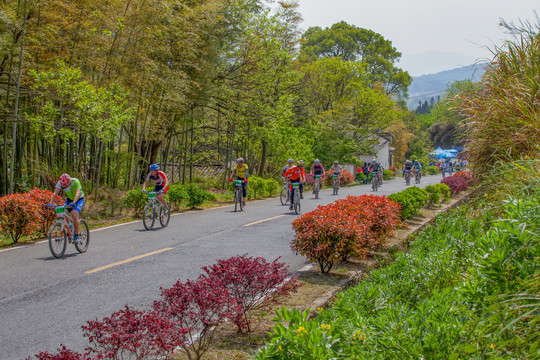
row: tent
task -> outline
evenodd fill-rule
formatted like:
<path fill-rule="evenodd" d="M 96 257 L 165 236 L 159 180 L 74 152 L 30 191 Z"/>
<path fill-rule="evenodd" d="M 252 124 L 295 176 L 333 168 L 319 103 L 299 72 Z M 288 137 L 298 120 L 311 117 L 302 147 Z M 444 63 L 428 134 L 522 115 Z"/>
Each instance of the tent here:
<path fill-rule="evenodd" d="M 440 147 L 437 148 L 437 149 L 429 153 L 430 156 L 434 157 L 438 157 L 439 154 L 444 153 L 444 150 Z"/>

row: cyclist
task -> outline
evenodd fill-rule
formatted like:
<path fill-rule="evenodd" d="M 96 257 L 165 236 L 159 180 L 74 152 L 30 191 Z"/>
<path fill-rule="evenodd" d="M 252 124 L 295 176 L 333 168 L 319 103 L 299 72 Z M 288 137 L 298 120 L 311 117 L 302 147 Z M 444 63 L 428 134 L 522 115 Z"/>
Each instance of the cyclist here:
<path fill-rule="evenodd" d="M 238 180 L 242 180 L 243 181 L 242 185 L 243 193 L 243 204 L 245 207 L 246 203 L 247 190 L 248 176 L 248 168 L 247 164 L 244 163 L 244 159 L 239 157 L 236 161 L 237 165 L 233 168 L 233 172 L 230 177 L 228 181 L 232 181 L 234 176 L 236 175 Z"/>
<path fill-rule="evenodd" d="M 421 176 L 421 172 L 422 168 L 421 164 L 415 159 L 413 165 L 413 169 L 415 173 L 418 172 L 420 173 L 420 177 Z"/>
<path fill-rule="evenodd" d="M 340 174 L 343 169 L 339 164 L 340 163 L 336 160 L 331 168 L 332 172 L 333 170 L 333 175 L 337 175 L 338 177 L 338 188 L 339 186 L 339 178 Z"/>
<path fill-rule="evenodd" d="M 146 187 L 147 183 L 151 180 L 155 183 L 154 192 L 156 192 L 156 197 L 162 204 L 168 210 L 168 205 L 164 197 L 167 192 L 169 188 L 169 182 L 166 176 L 160 169 L 159 164 L 151 164 L 149 167 L 150 171 L 146 179 L 142 185 L 142 192 L 146 192 Z"/>
<path fill-rule="evenodd" d="M 382 184 L 382 180 L 381 171 L 382 167 L 381 166 L 377 161 L 376 159 L 373 159 L 371 163 L 371 169 L 372 173 L 375 173 L 377 177 L 380 181 L 380 184 Z"/>
<path fill-rule="evenodd" d="M 289 157 L 287 165 L 285 165 L 282 172 L 282 176 L 284 175 L 286 171 L 294 166 L 294 161 L 291 157 L 290 159 Z"/>
<path fill-rule="evenodd" d="M 75 178 L 71 178 L 69 174 L 63 174 L 57 183 L 50 201 L 50 207 L 54 203 L 54 199 L 58 196 L 60 190 L 63 190 L 67 197 L 65 204 L 66 209 L 71 210 L 74 229 L 74 243 L 77 244 L 80 242 L 79 238 L 80 224 L 78 219 L 84 205 L 84 194 L 79 180 Z"/>
<path fill-rule="evenodd" d="M 325 167 L 321 164 L 319 159 L 315 159 L 314 163 L 311 168 L 311 172 L 314 176 L 317 175 L 321 176 L 322 177 L 325 171 L 324 168 Z M 313 192 L 314 194 L 314 191 Z"/>
<path fill-rule="evenodd" d="M 297 162 L 297 166 L 290 167 L 284 174 L 284 177 L 289 179 L 290 183 L 300 183 L 299 189 L 300 191 L 300 199 L 303 199 L 303 183 L 305 180 L 305 168 L 304 170 L 305 163 L 302 159 Z M 294 188 L 292 188 L 291 193 L 291 204 L 288 210 L 293 210 L 294 200 Z"/>
<path fill-rule="evenodd" d="M 403 176 L 405 177 L 406 174 L 411 172 L 412 168 L 413 168 L 413 164 L 412 164 L 411 160 L 406 160 L 403 169 Z"/>

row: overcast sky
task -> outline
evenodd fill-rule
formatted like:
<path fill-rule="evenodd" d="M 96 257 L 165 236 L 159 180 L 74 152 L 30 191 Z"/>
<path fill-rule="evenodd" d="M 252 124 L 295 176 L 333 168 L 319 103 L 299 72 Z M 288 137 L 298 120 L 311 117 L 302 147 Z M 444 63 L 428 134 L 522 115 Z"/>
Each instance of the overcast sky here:
<path fill-rule="evenodd" d="M 484 47 L 493 48 L 494 44 L 500 45 L 503 39 L 510 38 L 498 24 L 501 17 L 506 21 L 535 20 L 534 10 L 540 13 L 540 0 L 368 0 L 299 0 L 300 11 L 304 19 L 302 26 L 304 30 L 311 26 L 328 27 L 335 23 L 343 20 L 359 27 L 370 29 L 384 36 L 403 54 L 403 59 L 433 50 L 440 52 L 456 53 L 476 59 L 490 57 L 490 53 Z"/>

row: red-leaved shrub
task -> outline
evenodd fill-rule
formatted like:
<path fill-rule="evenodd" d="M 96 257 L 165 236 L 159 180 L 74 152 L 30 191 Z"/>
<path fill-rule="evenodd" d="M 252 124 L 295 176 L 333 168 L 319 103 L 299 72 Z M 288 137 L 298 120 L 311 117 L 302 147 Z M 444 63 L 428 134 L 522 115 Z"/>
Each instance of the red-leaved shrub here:
<path fill-rule="evenodd" d="M 25 360 L 31 360 L 34 358 L 37 360 L 92 360 L 92 358 L 86 354 L 81 354 L 77 352 L 72 351 L 68 349 L 63 345 L 61 345 L 61 348 L 57 349 L 58 353 L 56 354 L 51 354 L 48 352 L 41 352 L 38 354 L 34 355 L 34 357 L 29 357 Z"/>
<path fill-rule="evenodd" d="M 451 176 L 445 178 L 441 180 L 441 183 L 446 184 L 450 189 L 451 194 L 453 195 L 457 194 L 462 191 L 466 190 L 468 187 L 468 183 L 466 179 L 460 176 Z"/>
<path fill-rule="evenodd" d="M 195 281 L 189 280 L 184 283 L 179 281 L 172 287 L 168 289 L 162 289 L 161 295 L 163 299 L 154 303 L 154 309 L 168 319 L 179 329 L 185 332 L 186 341 L 181 346 L 191 360 L 193 355 L 197 360 L 206 352 L 214 334 L 215 327 L 227 320 L 234 321 L 240 311 L 238 302 L 233 298 L 217 277 L 207 277 L 201 276 Z"/>
<path fill-rule="evenodd" d="M 467 180 L 468 187 L 473 185 L 476 184 L 477 181 L 472 171 L 457 171 L 453 176 L 463 177 L 463 178 Z"/>
<path fill-rule="evenodd" d="M 26 193 L 33 201 L 37 202 L 39 211 L 38 211 L 40 219 L 39 226 L 36 230 L 43 234 L 46 234 L 52 224 L 56 219 L 56 214 L 54 209 L 50 209 L 43 206 L 49 203 L 53 193 L 47 190 L 43 190 L 36 188 Z M 54 202 L 56 206 L 63 204 L 63 199 L 58 195 Z"/>
<path fill-rule="evenodd" d="M 159 312 L 153 311 L 143 311 L 130 308 L 126 305 L 124 309 L 116 312 L 101 321 L 88 321 L 87 325 L 83 326 L 84 335 L 92 345 L 87 351 L 96 354 L 98 359 L 115 359 L 134 358 L 140 360 L 149 359 L 166 358 L 173 353 L 176 348 L 185 344 L 184 339 L 186 330 L 171 322 Z"/>
<path fill-rule="evenodd" d="M 365 256 L 365 249 L 374 249 L 381 245 L 386 235 L 390 234 L 395 227 L 401 224 L 400 219 L 399 205 L 383 197 L 371 195 L 365 195 L 357 197 L 349 197 L 324 206 L 320 206 L 316 209 L 297 218 L 292 224 L 296 234 L 291 243 L 292 250 L 307 257 L 311 261 L 318 263 L 322 273 L 329 272 L 336 261 L 345 260 L 352 256 Z"/>
<path fill-rule="evenodd" d="M 344 186 L 349 184 L 353 182 L 355 179 L 354 175 L 349 172 L 348 171 L 343 169 L 340 174 L 339 178 L 339 182 L 340 186 Z M 331 170 L 326 171 L 324 175 L 323 176 L 323 180 L 324 184 L 328 186 L 332 186 L 333 180 L 333 170 L 329 169 Z"/>
<path fill-rule="evenodd" d="M 278 262 L 279 258 L 270 263 L 261 257 L 247 257 L 246 253 L 245 255 L 233 257 L 226 260 L 220 260 L 215 264 L 211 266 L 202 268 L 206 273 L 208 277 L 213 277 L 217 278 L 221 281 L 223 286 L 227 288 L 229 295 L 235 298 L 239 305 L 236 309 L 238 312 L 232 321 L 237 325 L 239 333 L 245 328 L 251 332 L 249 314 L 255 310 L 269 310 L 270 306 L 277 303 L 279 298 L 297 290 L 299 284 L 295 277 L 288 280 L 289 273 L 286 266 L 282 263 Z"/>
<path fill-rule="evenodd" d="M 0 198 L 0 232 L 11 238 L 14 243 L 18 242 L 22 236 L 30 235 L 36 232 L 40 225 L 39 204 L 26 194 L 11 194 Z"/>

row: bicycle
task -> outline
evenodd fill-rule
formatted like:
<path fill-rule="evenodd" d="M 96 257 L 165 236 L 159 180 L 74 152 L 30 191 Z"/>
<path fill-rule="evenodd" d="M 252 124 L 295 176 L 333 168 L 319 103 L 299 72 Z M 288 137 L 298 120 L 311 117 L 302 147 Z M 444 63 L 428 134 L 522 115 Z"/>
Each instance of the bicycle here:
<path fill-rule="evenodd" d="M 162 227 L 166 227 L 168 225 L 170 218 L 170 209 L 163 206 L 163 205 L 156 197 L 157 192 L 147 192 L 148 196 L 148 201 L 144 209 L 143 214 L 143 224 L 146 230 L 151 230 L 154 225 L 156 217 L 159 217 L 159 220 Z"/>
<path fill-rule="evenodd" d="M 315 195 L 315 199 L 318 199 L 319 197 L 320 185 L 320 181 L 321 175 L 314 175 L 314 190 L 313 190 Z"/>
<path fill-rule="evenodd" d="M 416 184 L 420 184 L 421 180 L 421 171 L 419 170 L 415 172 L 415 182 Z"/>
<path fill-rule="evenodd" d="M 372 188 L 374 192 L 376 192 L 378 188 L 379 186 L 380 188 L 380 180 L 377 172 L 373 172 L 372 175 Z"/>
<path fill-rule="evenodd" d="M 80 231 L 77 242 L 74 242 L 73 237 L 73 220 L 71 215 L 66 212 L 66 206 L 62 205 L 63 206 L 49 206 L 55 208 L 55 212 L 57 217 L 56 221 L 50 227 L 48 235 L 49 248 L 52 254 L 56 258 L 61 258 L 64 254 L 68 243 L 74 243 L 75 247 L 79 253 L 87 252 L 90 238 L 89 227 L 85 219 L 79 219 L 80 227 Z"/>
<path fill-rule="evenodd" d="M 410 170 L 405 170 L 404 175 L 407 187 L 409 184 L 410 186 Z"/>
<path fill-rule="evenodd" d="M 291 187 L 290 190 L 291 192 L 294 188 L 294 202 L 293 207 L 296 214 L 299 214 L 300 212 L 301 207 L 300 200 L 300 183 L 298 182 L 294 182 L 296 183 L 291 183 Z"/>
<path fill-rule="evenodd" d="M 243 211 L 243 205 L 244 207 L 243 198 L 243 180 L 237 179 L 235 181 L 234 179 L 235 192 L 234 196 L 235 212 L 237 212 L 238 205 L 240 207 L 240 211 Z"/>
<path fill-rule="evenodd" d="M 333 181 L 332 187 L 333 191 L 333 195 L 338 195 L 339 185 L 339 174 L 334 174 L 332 175 Z"/>
<path fill-rule="evenodd" d="M 290 189 L 288 185 L 286 180 L 284 180 L 282 189 L 280 195 L 280 200 L 282 205 L 286 205 L 289 203 L 290 199 Z"/>

